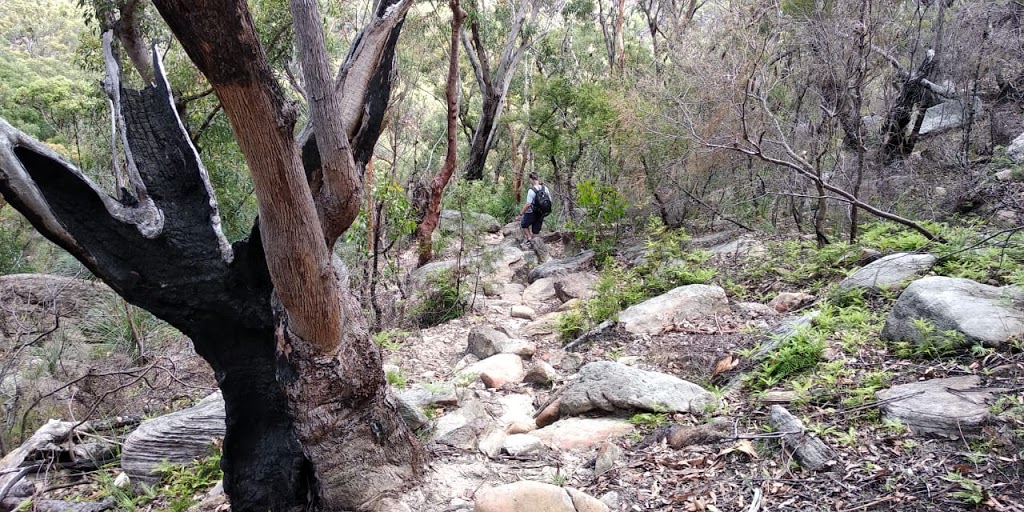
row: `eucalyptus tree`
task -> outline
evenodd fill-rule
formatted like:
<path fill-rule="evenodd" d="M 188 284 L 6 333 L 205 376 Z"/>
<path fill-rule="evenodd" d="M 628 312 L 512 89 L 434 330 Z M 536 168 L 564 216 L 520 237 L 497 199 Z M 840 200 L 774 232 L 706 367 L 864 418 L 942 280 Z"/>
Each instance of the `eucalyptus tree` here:
<path fill-rule="evenodd" d="M 472 132 L 469 151 L 463 173 L 468 180 L 481 180 L 488 156 L 494 146 L 501 118 L 513 79 L 527 51 L 552 28 L 557 16 L 553 15 L 561 10 L 564 0 L 517 0 L 497 6 L 493 14 L 485 10 L 485 6 L 480 0 L 475 0 L 468 6 L 469 12 L 468 20 L 469 33 L 462 32 L 462 39 L 481 97 L 481 108 Z M 501 44 L 496 54 L 489 45 L 496 43 Z"/>
<path fill-rule="evenodd" d="M 247 239 L 230 244 L 221 231 L 220 211 L 205 168 L 177 113 L 158 52 L 152 52 L 154 81 L 137 91 L 123 86 L 107 34 L 108 85 L 125 153 L 126 185 L 116 197 L 107 194 L 51 149 L 0 120 L 0 192 L 39 232 L 69 252 L 128 301 L 148 310 L 186 334 L 213 369 L 227 405 L 223 460 L 224 482 L 234 510 L 363 510 L 417 478 L 426 455 L 398 415 L 382 374 L 380 351 L 369 337 L 363 313 L 346 285 L 345 272 L 333 264 L 331 248 L 354 220 L 360 204 L 361 172 L 378 137 L 394 74 L 394 50 L 411 0 L 382 0 L 355 41 L 336 78 L 331 76 L 319 11 L 314 0 L 293 0 L 290 4 L 309 107 L 311 129 L 295 140 L 296 110 L 277 83 L 247 4 L 241 0 L 154 0 L 154 6 L 198 69 L 206 76 L 227 115 L 253 178 L 260 216 Z"/>

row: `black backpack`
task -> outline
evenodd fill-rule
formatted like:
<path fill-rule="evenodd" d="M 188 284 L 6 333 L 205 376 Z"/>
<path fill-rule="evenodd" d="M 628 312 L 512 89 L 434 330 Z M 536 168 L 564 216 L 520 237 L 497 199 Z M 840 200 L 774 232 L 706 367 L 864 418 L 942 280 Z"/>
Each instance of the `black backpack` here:
<path fill-rule="evenodd" d="M 539 189 L 534 188 L 535 196 L 533 202 L 534 211 L 539 213 L 543 217 L 549 215 L 552 211 L 552 201 L 545 187 L 542 184 Z"/>

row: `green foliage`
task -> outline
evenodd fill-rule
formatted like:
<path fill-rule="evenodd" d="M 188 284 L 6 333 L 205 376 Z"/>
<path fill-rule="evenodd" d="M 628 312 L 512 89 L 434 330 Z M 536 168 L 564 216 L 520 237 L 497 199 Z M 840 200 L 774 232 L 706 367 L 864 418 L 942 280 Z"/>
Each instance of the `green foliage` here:
<path fill-rule="evenodd" d="M 176 330 L 144 309 L 129 304 L 118 296 L 99 304 L 88 312 L 82 326 L 82 332 L 92 343 L 97 344 L 97 350 L 109 353 L 123 353 L 129 355 L 134 362 L 147 354 L 142 353 L 147 347 L 167 341 L 178 335 Z"/>
<path fill-rule="evenodd" d="M 394 370 L 387 370 L 385 374 L 386 380 L 388 384 L 398 389 L 405 389 L 408 385 L 408 378 L 404 371 L 400 369 Z"/>
<path fill-rule="evenodd" d="M 826 345 L 825 336 L 821 331 L 811 328 L 801 328 L 786 338 L 773 353 L 745 378 L 747 383 L 753 390 L 762 390 L 767 389 L 783 381 L 815 367 L 821 359 Z"/>
<path fill-rule="evenodd" d="M 471 212 L 486 213 L 503 223 L 511 221 L 518 213 L 521 206 L 516 203 L 513 196 L 510 183 L 506 182 L 498 183 L 493 183 L 482 180 L 467 181 L 463 180 L 458 180 L 448 186 L 442 203 L 444 208 Z"/>
<path fill-rule="evenodd" d="M 592 179 L 578 183 L 576 201 L 578 206 L 584 210 L 585 214 L 579 222 L 571 221 L 567 224 L 567 228 L 572 232 L 576 240 L 584 246 L 593 248 L 597 254 L 598 259 L 602 260 L 610 254 L 619 240 L 620 233 L 619 225 L 625 216 L 628 205 L 621 193 L 614 187 L 598 183 Z"/>
<path fill-rule="evenodd" d="M 963 503 L 970 506 L 979 506 L 988 499 L 988 493 L 980 483 L 956 472 L 950 472 L 945 476 L 945 480 L 956 485 L 958 489 L 950 494 L 952 497 L 957 499 Z"/>
<path fill-rule="evenodd" d="M 939 331 L 932 322 L 925 319 L 918 318 L 913 320 L 914 327 L 920 333 L 920 341 L 916 343 L 906 342 L 892 342 L 891 347 L 892 351 L 899 357 L 931 360 L 957 356 L 967 344 L 963 334 L 955 330 Z"/>
<path fill-rule="evenodd" d="M 644 261 L 636 267 L 628 268 L 610 259 L 604 264 L 595 287 L 595 295 L 576 308 L 562 315 L 557 326 L 557 332 L 562 340 L 569 341 L 588 329 L 606 320 L 613 319 L 622 309 L 680 286 L 707 283 L 715 274 L 715 270 L 701 266 L 709 257 L 707 253 L 687 251 L 684 244 L 689 238 L 683 230 L 666 229 L 656 217 L 648 221 Z"/>
<path fill-rule="evenodd" d="M 413 312 L 420 326 L 425 328 L 443 323 L 461 316 L 467 305 L 467 293 L 459 273 L 451 269 L 446 269 L 430 275 L 423 291 L 419 293 L 419 301 Z"/>
<path fill-rule="evenodd" d="M 33 266 L 25 259 L 24 250 L 27 244 L 24 231 L 17 222 L 0 222 L 0 275 L 4 275 L 34 271 Z"/>
<path fill-rule="evenodd" d="M 371 334 L 371 337 L 374 342 L 381 347 L 393 351 L 398 351 L 406 340 L 410 333 L 407 331 L 399 329 L 388 329 Z"/>
<path fill-rule="evenodd" d="M 631 424 L 652 429 L 661 427 L 670 424 L 669 415 L 666 413 L 638 413 L 627 419 Z"/>
<path fill-rule="evenodd" d="M 189 465 L 176 465 L 166 464 L 156 468 L 162 475 L 162 485 L 158 491 L 159 495 L 169 502 L 169 510 L 176 512 L 183 512 L 198 503 L 198 497 L 224 477 L 220 465 L 221 455 L 219 451 L 215 451 L 209 456 Z"/>

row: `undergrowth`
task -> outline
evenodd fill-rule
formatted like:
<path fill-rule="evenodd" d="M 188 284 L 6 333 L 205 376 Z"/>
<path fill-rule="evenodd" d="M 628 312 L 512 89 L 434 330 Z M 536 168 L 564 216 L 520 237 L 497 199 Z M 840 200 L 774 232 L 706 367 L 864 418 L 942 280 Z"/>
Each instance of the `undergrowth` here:
<path fill-rule="evenodd" d="M 606 260 L 595 286 L 595 295 L 559 317 L 557 332 L 562 340 L 570 341 L 580 334 L 606 320 L 613 319 L 623 309 L 681 286 L 692 284 L 705 284 L 715 276 L 715 270 L 704 266 L 710 255 L 702 251 L 687 251 L 686 244 L 690 237 L 684 231 L 666 228 L 657 217 L 652 217 L 646 228 L 645 254 L 642 262 L 632 268 L 612 260 Z"/>

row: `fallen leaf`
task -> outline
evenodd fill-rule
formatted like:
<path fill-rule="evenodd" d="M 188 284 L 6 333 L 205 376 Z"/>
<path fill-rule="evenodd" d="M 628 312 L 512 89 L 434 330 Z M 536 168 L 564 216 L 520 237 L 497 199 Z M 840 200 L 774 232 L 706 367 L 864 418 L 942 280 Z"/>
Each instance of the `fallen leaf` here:
<path fill-rule="evenodd" d="M 718 455 L 719 456 L 736 452 L 744 453 L 752 458 L 757 459 L 758 457 L 757 453 L 751 441 L 745 439 L 739 441 L 731 447 L 723 449 Z"/>
<path fill-rule="evenodd" d="M 727 355 L 715 363 L 711 376 L 713 377 L 733 369 L 739 364 L 739 360 L 731 355 Z"/>

